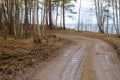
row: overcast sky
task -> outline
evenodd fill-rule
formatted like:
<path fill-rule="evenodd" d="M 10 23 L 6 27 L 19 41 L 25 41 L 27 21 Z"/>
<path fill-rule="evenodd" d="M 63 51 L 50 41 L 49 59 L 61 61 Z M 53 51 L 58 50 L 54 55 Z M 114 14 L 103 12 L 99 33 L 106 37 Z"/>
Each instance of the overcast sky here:
<path fill-rule="evenodd" d="M 93 10 L 94 10 L 94 3 L 93 0 L 81 0 L 81 21 L 83 21 L 84 23 L 86 23 L 86 21 L 89 21 L 89 22 L 91 21 L 92 23 L 96 23 L 95 12 Z M 75 5 L 75 8 L 74 11 L 76 11 L 77 12 L 77 14 L 68 14 L 68 13 L 65 14 L 70 15 L 72 16 L 72 18 L 66 17 L 66 22 L 68 24 L 70 23 L 70 24 L 76 24 L 78 22 L 78 9 L 79 9 L 79 5 L 80 5 L 80 0 L 78 0 L 77 2 L 72 2 Z M 82 19 L 82 18 L 84 18 Z M 90 20 L 90 21 L 89 20 Z M 92 21 L 91 20 L 92 20 Z M 58 22 L 59 22 L 59 21 Z"/>

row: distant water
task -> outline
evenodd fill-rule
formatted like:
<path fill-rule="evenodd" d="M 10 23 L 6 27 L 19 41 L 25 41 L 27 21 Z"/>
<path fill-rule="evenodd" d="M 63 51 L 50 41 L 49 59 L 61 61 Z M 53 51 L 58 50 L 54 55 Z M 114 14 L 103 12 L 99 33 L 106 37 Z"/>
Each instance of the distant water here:
<path fill-rule="evenodd" d="M 86 31 L 98 32 L 99 30 L 97 26 L 97 24 L 89 24 L 85 25 L 80 25 L 79 30 Z M 111 34 L 116 34 L 115 28 L 114 28 L 112 24 L 110 24 L 109 27 L 108 31 L 110 35 Z M 78 25 L 76 24 L 66 24 L 66 27 L 72 29 L 78 30 Z M 104 26 L 104 30 L 107 31 L 106 28 L 106 26 Z M 61 25 L 59 24 L 58 24 L 59 26 Z"/>

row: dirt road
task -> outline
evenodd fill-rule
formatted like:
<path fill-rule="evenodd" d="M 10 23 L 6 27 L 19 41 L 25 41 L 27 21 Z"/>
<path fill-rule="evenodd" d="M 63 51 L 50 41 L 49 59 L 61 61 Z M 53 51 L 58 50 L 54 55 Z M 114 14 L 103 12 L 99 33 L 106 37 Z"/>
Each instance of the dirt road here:
<path fill-rule="evenodd" d="M 95 39 L 78 36 L 65 34 L 55 34 L 58 36 L 62 38 L 68 39 L 74 41 L 75 43 L 75 44 L 70 46 L 67 48 L 62 50 L 60 54 L 62 55 L 58 57 L 57 57 L 52 61 L 45 67 L 40 71 L 39 72 L 32 80 L 120 80 L 120 63 L 116 53 L 112 46 L 107 43 L 104 43 L 106 42 Z"/>

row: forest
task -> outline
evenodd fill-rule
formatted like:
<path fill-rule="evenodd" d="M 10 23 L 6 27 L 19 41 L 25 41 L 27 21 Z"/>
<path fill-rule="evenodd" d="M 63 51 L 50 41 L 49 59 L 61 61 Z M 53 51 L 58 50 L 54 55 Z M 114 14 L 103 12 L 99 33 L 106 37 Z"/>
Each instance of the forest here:
<path fill-rule="evenodd" d="M 73 0 L 43 0 L 45 1 L 37 0 L 1 0 L 0 3 L 0 31 L 1 35 L 5 40 L 9 35 L 14 37 L 15 38 L 26 38 L 26 39 L 32 36 L 32 37 L 36 38 L 40 38 L 40 36 L 44 35 L 46 30 L 46 28 L 47 26 L 50 30 L 53 29 L 53 26 L 57 26 L 58 24 L 58 16 L 62 17 L 61 18 L 60 21 L 60 25 L 64 30 L 65 28 L 65 10 L 69 10 L 72 14 L 77 14 L 71 9 L 76 5 L 72 4 L 68 4 Z M 108 33 L 109 23 L 113 24 L 114 25 L 113 28 L 115 28 L 116 32 L 117 36 L 118 35 L 120 34 L 119 22 L 120 24 L 120 10 L 119 5 L 120 1 L 116 0 L 104 0 L 98 1 L 100 0 L 94 0 L 96 19 L 97 17 L 97 23 L 99 30 L 99 32 L 104 33 Z M 81 24 L 80 20 L 81 16 L 80 14 L 81 6 L 79 6 L 78 17 L 78 22 L 75 24 L 78 24 L 78 32 Z M 58 11 L 60 8 L 61 13 L 59 15 Z M 55 11 L 55 13 L 52 12 Z"/>
<path fill-rule="evenodd" d="M 55 1 L 49 0 L 43 0 L 45 1 L 37 0 L 1 0 L 0 3 L 0 32 L 4 39 L 6 39 L 9 35 L 14 37 L 15 38 L 24 38 L 26 39 L 32 36 L 34 38 L 40 38 L 42 36 L 46 36 L 44 35 L 47 27 L 48 29 L 52 30 L 54 25 L 55 26 L 57 25 L 58 10 L 58 7 L 60 7 L 63 13 L 60 14 L 62 14 L 61 17 L 63 17 L 63 23 L 62 25 L 64 30 L 65 28 L 65 4 L 66 4 L 70 2 L 70 0 L 53 0 Z M 56 19 L 55 24 L 53 24 L 53 16 L 52 14 L 53 10 L 56 10 Z M 66 6 L 69 7 L 70 7 L 70 5 Z M 39 13 L 40 11 L 40 15 Z"/>
<path fill-rule="evenodd" d="M 90 16 L 88 16 L 89 20 L 86 19 L 87 14 L 82 14 L 83 5 L 83 0 L 0 0 L 0 80 L 81 80 L 79 79 L 86 80 L 119 80 L 120 78 L 120 39 L 120 0 L 85 0 L 87 2 L 92 3 L 94 7 L 85 13 L 94 13 Z M 75 29 L 71 29 L 66 26 L 69 21 L 70 25 L 73 21 L 77 26 L 72 27 Z M 93 22 L 91 17 L 91 16 L 94 16 Z M 73 20 L 71 22 L 68 19 L 68 18 Z M 93 30 L 93 28 L 97 29 L 99 30 Z M 76 21 L 72 18 L 75 17 Z M 97 26 L 91 26 L 95 24 Z"/>

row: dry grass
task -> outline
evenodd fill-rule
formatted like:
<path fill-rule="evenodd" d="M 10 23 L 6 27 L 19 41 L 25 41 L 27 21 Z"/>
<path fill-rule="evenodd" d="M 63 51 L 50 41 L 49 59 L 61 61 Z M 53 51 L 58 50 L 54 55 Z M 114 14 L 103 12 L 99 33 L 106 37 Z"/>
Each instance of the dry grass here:
<path fill-rule="evenodd" d="M 23 72 L 25 71 L 27 67 L 31 67 L 33 65 L 37 63 L 45 60 L 50 60 L 48 59 L 55 56 L 54 52 L 59 49 L 59 48 L 66 40 L 61 39 L 56 37 L 56 36 L 52 34 L 48 34 L 50 35 L 47 35 L 45 39 L 42 39 L 42 43 L 36 44 L 34 43 L 32 39 L 22 40 L 24 39 L 18 40 L 20 39 L 9 39 L 5 41 L 1 39 L 0 42 L 0 80 L 4 79 L 9 80 L 14 80 L 14 76 L 20 71 Z"/>
<path fill-rule="evenodd" d="M 10 53 L 8 54 L 15 53 L 13 52 L 17 49 L 22 49 L 26 50 L 30 48 L 30 45 L 31 41 L 29 40 L 26 41 L 28 42 L 24 42 L 24 40 L 17 40 L 13 39 L 10 39 L 6 40 L 0 40 L 0 53 Z"/>

